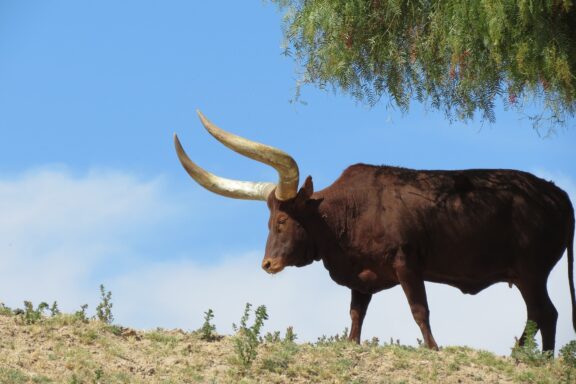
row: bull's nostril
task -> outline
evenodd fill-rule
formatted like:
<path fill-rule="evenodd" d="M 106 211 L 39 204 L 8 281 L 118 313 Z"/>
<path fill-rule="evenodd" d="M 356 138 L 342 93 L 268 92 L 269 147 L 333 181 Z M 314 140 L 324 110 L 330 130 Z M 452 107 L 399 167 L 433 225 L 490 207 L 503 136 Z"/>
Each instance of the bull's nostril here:
<path fill-rule="evenodd" d="M 270 268 L 271 264 L 271 262 L 269 261 L 265 261 L 263 264 L 263 269 L 268 270 Z"/>

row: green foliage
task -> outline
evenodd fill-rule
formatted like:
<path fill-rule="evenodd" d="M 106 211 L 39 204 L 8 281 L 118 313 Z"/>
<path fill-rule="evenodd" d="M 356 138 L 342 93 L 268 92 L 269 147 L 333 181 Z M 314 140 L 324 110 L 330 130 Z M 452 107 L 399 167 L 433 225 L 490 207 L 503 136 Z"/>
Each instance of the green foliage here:
<path fill-rule="evenodd" d="M 289 326 L 286 330 L 285 336 L 284 338 L 284 342 L 290 343 L 294 343 L 296 341 L 297 337 L 297 335 L 295 334 L 292 326 Z"/>
<path fill-rule="evenodd" d="M 294 333 L 292 325 L 286 329 L 286 330 L 284 338 L 282 339 L 280 335 L 280 331 L 268 332 L 264 337 L 264 341 L 267 343 L 278 343 L 282 342 L 287 343 L 294 343 L 298 336 Z"/>
<path fill-rule="evenodd" d="M 202 326 L 199 331 L 202 340 L 210 341 L 214 341 L 218 339 L 216 332 L 216 327 L 210 322 L 213 320 L 214 316 L 212 309 L 208 309 L 204 314 L 204 322 Z"/>
<path fill-rule="evenodd" d="M 322 335 L 322 336 L 318 338 L 316 344 L 319 345 L 327 345 L 335 343 L 346 342 L 348 341 L 348 329 L 349 328 L 345 327 L 341 334 L 338 334 L 331 336 Z"/>
<path fill-rule="evenodd" d="M 280 331 L 275 331 L 273 332 L 269 332 L 264 335 L 264 340 L 265 342 L 270 344 L 282 342 L 281 341 Z"/>
<path fill-rule="evenodd" d="M 286 53 L 294 57 L 301 66 L 303 74 L 299 84 L 313 83 L 324 89 L 328 85 L 341 90 L 370 105 L 375 105 L 386 95 L 389 103 L 407 112 L 411 100 L 415 99 L 444 112 L 449 119 L 469 120 L 478 112 L 484 120 L 494 121 L 494 101 L 500 97 L 507 107 L 520 110 L 533 101 L 541 112 L 532 118 L 535 125 L 548 121 L 551 125 L 562 124 L 576 113 L 576 11 L 571 0 L 489 0 L 479 1 L 457 0 L 420 1 L 396 0 L 273 0 L 284 12 L 284 29 Z"/>
<path fill-rule="evenodd" d="M 126 329 L 121 326 L 115 325 L 107 325 L 103 328 L 107 331 L 116 336 L 121 336 L 124 330 Z"/>
<path fill-rule="evenodd" d="M 112 295 L 111 291 L 106 292 L 105 288 L 103 284 L 100 284 L 101 301 L 96 308 L 96 315 L 97 319 L 107 324 L 111 324 L 113 321 L 113 317 L 111 309 L 113 305 L 111 301 L 111 295 Z"/>
<path fill-rule="evenodd" d="M 251 304 L 247 302 L 243 315 L 240 320 L 240 325 L 233 324 L 233 328 L 236 333 L 234 340 L 234 347 L 238 360 L 244 369 L 248 369 L 250 367 L 257 356 L 257 349 L 263 340 L 260 334 L 264 321 L 268 319 L 265 305 L 260 306 L 256 309 L 254 323 L 250 326 L 247 325 L 250 315 Z"/>
<path fill-rule="evenodd" d="M 528 320 L 525 329 L 523 340 L 524 344 L 522 346 L 517 339 L 515 345 L 512 349 L 511 357 L 518 362 L 522 362 L 529 365 L 540 366 L 544 364 L 550 360 L 552 356 L 550 352 L 541 352 L 535 337 L 538 330 L 537 324 L 535 322 Z"/>
<path fill-rule="evenodd" d="M 168 333 L 159 328 L 155 331 L 150 332 L 146 334 L 145 333 L 145 338 L 152 341 L 157 343 L 162 344 L 173 346 L 177 344 L 178 340 L 176 336 L 168 334 Z"/>
<path fill-rule="evenodd" d="M 562 358 L 563 362 L 570 367 L 575 368 L 576 368 L 576 340 L 572 340 L 567 344 L 559 350 L 559 354 Z"/>
<path fill-rule="evenodd" d="M 265 335 L 264 339 L 268 346 L 266 355 L 262 358 L 262 368 L 268 371 L 281 374 L 287 370 L 294 360 L 294 355 L 298 352 L 299 347 L 295 342 L 297 336 L 294 332 L 291 326 L 286 329 L 284 338 L 280 338 L 280 332 L 276 331 Z"/>
<path fill-rule="evenodd" d="M 45 302 L 41 302 L 35 309 L 31 301 L 24 301 L 24 310 L 19 312 L 20 315 L 24 323 L 28 325 L 34 324 L 38 322 L 43 318 L 43 314 L 44 310 L 48 309 L 49 305 Z"/>
<path fill-rule="evenodd" d="M 9 316 L 13 315 L 13 313 L 12 309 L 6 306 L 5 305 L 5 304 L 0 302 L 0 315 L 5 316 Z"/>
<path fill-rule="evenodd" d="M 61 312 L 59 309 L 56 301 L 55 300 L 50 308 L 49 307 L 51 317 L 54 317 L 61 314 Z"/>
<path fill-rule="evenodd" d="M 74 313 L 74 318 L 77 320 L 85 323 L 88 322 L 88 318 L 86 312 L 86 308 L 87 310 L 88 306 L 89 305 L 85 304 L 83 305 L 82 305 L 80 310 L 79 310 Z"/>

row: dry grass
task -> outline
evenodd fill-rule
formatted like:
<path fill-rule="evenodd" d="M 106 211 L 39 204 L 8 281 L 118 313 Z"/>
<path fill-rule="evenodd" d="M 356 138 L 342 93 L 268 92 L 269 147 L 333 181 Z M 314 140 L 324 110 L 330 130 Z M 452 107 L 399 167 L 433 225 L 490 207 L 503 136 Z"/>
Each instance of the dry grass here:
<path fill-rule="evenodd" d="M 331 383 L 576 383 L 576 368 L 570 368 L 560 359 L 545 362 L 539 366 L 531 366 L 485 352 L 461 347 L 447 347 L 438 352 L 404 346 L 367 343 L 359 346 L 343 341 L 326 341 L 315 344 L 298 344 L 281 340 L 265 342 L 259 345 L 257 358 L 252 365 L 246 368 L 239 363 L 234 347 L 233 337 L 222 337 L 212 341 L 203 341 L 200 333 L 177 330 L 157 330 L 144 332 L 113 326 L 94 320 L 84 322 L 71 315 L 60 315 L 43 319 L 33 324 L 25 324 L 20 317 L 10 314 L 0 314 L 0 384 L 38 383 L 298 383 L 324 382 Z"/>

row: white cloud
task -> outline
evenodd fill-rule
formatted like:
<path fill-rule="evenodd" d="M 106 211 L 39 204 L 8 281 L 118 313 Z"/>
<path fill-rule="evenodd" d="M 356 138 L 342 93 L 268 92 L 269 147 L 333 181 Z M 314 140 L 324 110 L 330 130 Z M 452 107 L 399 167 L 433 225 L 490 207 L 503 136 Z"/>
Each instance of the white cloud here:
<path fill-rule="evenodd" d="M 93 276 L 102 267 L 115 264 L 111 258 L 125 252 L 129 255 L 125 238 L 145 230 L 173 213 L 173 207 L 160 197 L 162 188 L 160 180 L 142 181 L 121 172 L 95 171 L 79 177 L 72 176 L 66 169 L 48 168 L 28 172 L 17 178 L 0 180 L 0 300 L 15 305 L 25 299 L 38 300 L 57 300 L 66 305 L 80 302 L 86 298 L 86 289 L 94 290 Z"/>
<path fill-rule="evenodd" d="M 184 244 L 186 251 L 167 248 L 172 254 L 157 255 L 153 258 L 139 258 L 137 243 L 151 234 L 160 242 L 167 242 L 163 230 L 168 220 L 173 220 L 177 212 L 191 212 L 191 207 L 182 208 L 186 203 L 168 192 L 160 180 L 143 181 L 122 172 L 95 172 L 75 177 L 65 170 L 35 170 L 17 178 L 0 180 L 0 300 L 11 306 L 19 306 L 24 299 L 52 301 L 57 300 L 65 310 L 72 311 L 87 302 L 92 310 L 97 299 L 97 285 L 104 281 L 113 294 L 113 312 L 118 323 L 139 328 L 176 327 L 191 330 L 201 326 L 204 310 L 214 309 L 216 329 L 223 333 L 231 333 L 231 323 L 239 321 L 245 302 L 267 306 L 270 319 L 266 324 L 266 330 L 284 330 L 292 325 L 302 341 L 315 341 L 319 336 L 339 333 L 348 325 L 349 289 L 334 284 L 320 262 L 301 269 L 288 268 L 279 275 L 269 276 L 260 269 L 263 245 L 258 251 L 227 255 L 213 254 L 216 264 L 199 264 L 194 260 L 195 244 Z M 468 345 L 507 355 L 526 318 L 524 303 L 517 289 L 498 284 L 475 296 L 463 295 L 456 289 L 444 285 L 427 284 L 432 328 L 439 345 Z M 379 337 L 383 342 L 393 338 L 408 344 L 415 344 L 421 333 L 412 318 L 402 290 L 397 287 L 374 295 L 365 323 L 363 338 Z M 565 257 L 553 271 L 549 281 L 550 294 L 560 314 L 557 332 L 557 347 L 575 338 L 570 319 L 571 312 Z M 570 192 L 574 200 L 574 184 L 570 178 L 538 172 Z M 129 267 L 117 268 L 118 259 L 128 259 Z"/>

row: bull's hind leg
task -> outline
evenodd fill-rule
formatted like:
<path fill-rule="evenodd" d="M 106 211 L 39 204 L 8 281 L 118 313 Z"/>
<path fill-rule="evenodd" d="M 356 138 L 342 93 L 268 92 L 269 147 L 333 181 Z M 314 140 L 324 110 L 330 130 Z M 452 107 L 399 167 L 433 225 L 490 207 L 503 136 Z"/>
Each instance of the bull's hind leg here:
<path fill-rule="evenodd" d="M 365 294 L 358 291 L 351 289 L 352 295 L 350 307 L 350 314 L 352 322 L 349 337 L 349 341 L 355 341 L 356 343 L 360 343 L 361 331 L 364 318 L 365 318 L 366 312 L 372 296 L 371 294 Z"/>
<path fill-rule="evenodd" d="M 522 295 L 527 307 L 527 319 L 534 322 L 541 333 L 542 339 L 542 347 L 543 351 L 554 351 L 555 345 L 555 336 L 558 313 L 550 299 L 547 291 L 546 282 L 539 279 L 539 281 L 522 281 L 517 285 Z M 525 329 L 520 340 L 520 345 L 523 345 L 526 337 L 526 331 Z"/>
<path fill-rule="evenodd" d="M 430 326 L 429 317 L 429 311 L 426 294 L 424 282 L 421 274 L 407 267 L 405 262 L 400 258 L 395 264 L 396 275 L 401 285 L 408 300 L 413 317 L 420 328 L 424 339 L 425 345 L 431 349 L 438 350 L 438 347 L 433 337 Z"/>

